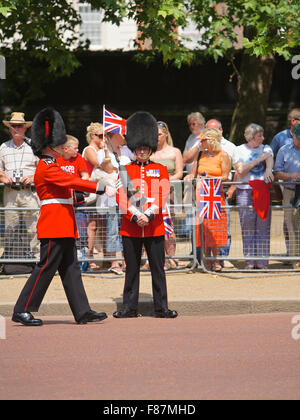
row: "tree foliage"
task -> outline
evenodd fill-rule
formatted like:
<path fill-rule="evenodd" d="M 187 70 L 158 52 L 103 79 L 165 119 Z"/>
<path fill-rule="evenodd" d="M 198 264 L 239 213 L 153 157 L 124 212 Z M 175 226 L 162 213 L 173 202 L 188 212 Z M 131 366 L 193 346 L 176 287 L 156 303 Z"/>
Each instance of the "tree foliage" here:
<path fill-rule="evenodd" d="M 0 15 L 6 16 L 8 13 L 16 8 L 15 4 L 15 0 L 0 0 Z"/>
<path fill-rule="evenodd" d="M 58 77 L 70 74 L 80 64 L 73 53 L 74 45 L 79 49 L 83 47 L 79 41 L 76 29 L 80 23 L 80 19 L 77 13 L 66 0 L 13 0 L 0 2 L 1 7 L 5 7 L 5 12 L 0 15 L 0 53 L 5 56 L 7 64 L 7 74 L 6 89 L 15 103 L 25 104 L 25 103 L 42 96 L 43 81 L 50 78 L 54 80 Z M 28 85 L 24 96 L 20 98 L 19 86 Z M 6 9 L 9 5 L 10 2 L 10 9 Z"/>
<path fill-rule="evenodd" d="M 123 18 L 122 14 L 116 15 L 116 10 L 124 10 L 126 3 L 128 17 L 135 19 L 139 26 L 140 40 L 151 39 L 153 54 L 160 51 L 165 62 L 171 62 L 180 68 L 183 63 L 188 64 L 195 62 L 199 57 L 198 50 L 201 50 L 201 58 L 212 57 L 217 63 L 220 58 L 228 58 L 234 69 L 233 75 L 237 75 L 237 88 L 238 98 L 232 119 L 230 139 L 238 142 L 242 140 L 245 124 L 255 121 L 263 125 L 265 120 L 275 61 L 275 56 L 282 56 L 286 60 L 291 59 L 293 52 L 298 46 L 300 35 L 300 0 L 226 0 L 222 1 L 208 0 L 93 0 L 93 4 L 106 10 L 105 19 L 119 22 Z M 192 22 L 201 34 L 195 47 L 189 48 L 189 40 L 179 28 L 186 28 Z M 238 48 L 242 53 L 241 67 L 237 68 L 234 59 Z"/>
<path fill-rule="evenodd" d="M 140 42 L 151 39 L 152 52 L 142 56 L 143 61 L 158 53 L 162 55 L 164 62 L 172 63 L 179 68 L 184 64 L 191 64 L 203 57 L 213 57 L 216 63 L 222 57 L 228 58 L 235 68 L 234 59 L 237 48 L 241 49 L 245 55 L 258 58 L 279 55 L 289 60 L 300 39 L 300 0 L 227 0 L 220 2 L 213 0 L 87 0 L 93 7 L 104 11 L 104 20 L 118 25 L 126 18 L 134 19 L 138 25 Z M 52 80 L 63 75 L 69 75 L 79 64 L 74 54 L 74 45 L 78 49 L 85 47 L 78 40 L 78 26 L 81 21 L 77 11 L 72 8 L 72 2 L 68 0 L 0 0 L 0 53 L 5 56 L 7 63 L 7 81 L 6 88 L 10 90 L 15 102 L 28 102 L 42 95 L 43 78 Z M 190 23 L 194 24 L 201 34 L 196 47 L 189 48 L 189 41 L 180 28 L 187 28 Z M 28 89 L 21 99 L 18 93 L 18 83 L 28 84 Z M 237 34 L 241 34 L 241 41 Z"/>
<path fill-rule="evenodd" d="M 216 62 L 220 57 L 231 57 L 235 54 L 237 45 L 237 28 L 242 34 L 243 38 L 241 47 L 248 55 L 265 56 L 272 54 L 278 54 L 289 60 L 292 51 L 299 44 L 300 28 L 300 0 L 228 0 L 217 2 L 213 0 L 91 0 L 91 5 L 105 9 L 105 19 L 119 24 L 127 12 L 127 16 L 134 19 L 138 23 L 142 40 L 149 38 L 152 42 L 153 52 L 158 51 L 162 53 L 165 61 L 172 60 L 178 67 L 183 63 L 191 63 L 196 57 L 195 50 L 201 49 L 204 55 L 213 56 Z M 194 51 L 185 46 L 188 39 L 177 30 L 178 27 L 186 28 L 191 21 L 202 34 Z"/>

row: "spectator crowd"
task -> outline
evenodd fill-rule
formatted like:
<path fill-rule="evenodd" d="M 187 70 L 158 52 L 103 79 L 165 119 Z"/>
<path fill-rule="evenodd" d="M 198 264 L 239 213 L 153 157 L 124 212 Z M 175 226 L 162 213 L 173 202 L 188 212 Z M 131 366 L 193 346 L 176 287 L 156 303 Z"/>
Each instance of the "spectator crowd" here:
<path fill-rule="evenodd" d="M 253 122 L 245 127 L 243 144 L 237 146 L 223 137 L 222 122 L 216 119 L 205 121 L 205 117 L 198 111 L 187 115 L 187 123 L 190 131 L 183 152 L 173 144 L 172 136 L 167 123 L 163 121 L 157 121 L 158 133 L 158 148 L 151 156 L 151 161 L 165 165 L 172 185 L 168 202 L 163 209 L 165 224 L 165 270 L 187 265 L 176 259 L 176 235 L 174 227 L 174 202 L 193 203 L 192 197 L 195 184 L 196 199 L 201 187 L 201 179 L 220 178 L 222 182 L 233 181 L 231 186 L 221 185 L 221 216 L 218 220 L 203 219 L 203 234 L 201 239 L 198 219 L 196 237 L 197 257 L 201 246 L 204 257 L 211 257 L 206 264 L 207 270 L 220 271 L 225 267 L 233 269 L 233 265 L 228 259 L 231 244 L 230 223 L 230 213 L 226 207 L 231 200 L 235 199 L 238 208 L 245 262 L 245 269 L 267 269 L 270 252 L 271 211 L 270 192 L 272 183 L 277 180 L 284 181 L 282 191 L 282 204 L 284 208 L 284 220 L 282 228 L 284 233 L 287 256 L 300 258 L 300 213 L 297 209 L 300 204 L 300 164 L 300 109 L 294 108 L 288 114 L 288 127 L 275 135 L 268 146 L 265 141 L 263 127 Z M 27 258 L 38 258 L 39 250 L 36 229 L 40 204 L 33 182 L 35 170 L 39 160 L 33 153 L 26 141 L 26 132 L 33 122 L 26 121 L 24 113 L 14 112 L 3 123 L 9 130 L 11 138 L 0 145 L 0 181 L 3 185 L 3 206 L 8 209 L 4 212 L 4 257 L 9 258 L 10 249 L 9 240 L 19 229 L 25 228 L 28 236 L 28 249 L 24 250 Z M 104 268 L 117 275 L 122 275 L 125 269 L 124 258 L 117 258 L 123 251 L 119 233 L 120 220 L 116 198 L 104 195 L 88 194 L 73 190 L 73 199 L 79 236 L 77 243 L 78 256 L 91 261 L 81 264 L 81 270 L 97 271 Z M 92 121 L 86 129 L 86 147 L 79 154 L 79 139 L 67 134 L 67 140 L 63 147 L 63 155 L 56 160 L 63 170 L 74 176 L 115 186 L 118 178 L 119 164 L 126 165 L 136 158 L 126 144 L 126 137 L 117 133 L 105 133 L 101 123 Z M 185 211 L 186 217 L 184 221 L 185 229 L 191 228 L 192 206 L 186 206 Z M 105 261 L 102 267 L 92 260 L 96 252 L 102 252 Z M 299 268 L 298 262 L 293 259 L 293 268 Z M 145 267 L 148 268 L 148 261 L 144 261 Z M 88 206 L 92 209 L 86 212 Z"/>

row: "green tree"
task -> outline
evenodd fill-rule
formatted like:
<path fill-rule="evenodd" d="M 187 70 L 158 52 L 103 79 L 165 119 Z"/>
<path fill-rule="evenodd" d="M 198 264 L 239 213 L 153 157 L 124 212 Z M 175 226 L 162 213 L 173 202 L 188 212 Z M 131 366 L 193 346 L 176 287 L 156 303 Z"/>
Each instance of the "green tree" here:
<path fill-rule="evenodd" d="M 0 0 L 0 15 L 6 16 L 8 13 L 14 9 L 15 9 L 15 0 Z"/>
<path fill-rule="evenodd" d="M 135 20 L 138 26 L 140 35 L 139 43 L 151 38 L 152 46 L 151 53 L 143 54 L 143 61 L 158 53 L 162 55 L 164 62 L 172 63 L 179 68 L 183 64 L 191 64 L 202 58 L 213 57 L 216 63 L 221 58 L 226 58 L 231 63 L 237 78 L 237 88 L 238 98 L 232 120 L 230 138 L 237 142 L 243 140 L 243 131 L 246 124 L 253 121 L 264 125 L 276 56 L 282 56 L 287 60 L 291 59 L 293 50 L 298 47 L 300 36 L 300 0 L 226 0 L 220 3 L 215 0 L 86 0 L 94 7 L 104 9 L 104 19 L 118 25 L 123 20 L 128 17 Z M 78 49 L 85 48 L 78 40 L 78 28 L 80 18 L 69 0 L 0 0 L 0 53 L 5 56 L 7 63 L 7 72 L 6 89 L 17 104 L 28 102 L 42 95 L 41 87 L 46 78 L 53 80 L 60 76 L 70 74 L 79 64 L 74 53 L 74 45 L 78 45 Z M 201 37 L 196 48 L 188 48 L 187 41 L 178 28 L 185 28 L 192 21 L 201 33 Z M 26 84 L 27 90 L 21 99 L 18 95 L 18 84 Z M 234 62 L 238 50 L 242 57 L 240 66 Z M 242 40 L 239 44 L 237 33 L 241 34 Z"/>
<path fill-rule="evenodd" d="M 12 102 L 21 106 L 43 95 L 42 88 L 46 80 L 54 80 L 59 77 L 71 74 L 79 63 L 74 53 L 74 46 L 77 46 L 77 50 L 84 47 L 79 41 L 77 28 L 80 22 L 80 18 L 69 2 L 65 0 L 16 0 L 4 1 L 0 0 L 0 29 L 0 54 L 6 57 L 7 69 L 7 78 L 5 82 L 5 89 Z"/>
<path fill-rule="evenodd" d="M 243 133 L 245 125 L 252 121 L 264 125 L 265 121 L 276 56 L 282 56 L 286 60 L 291 59 L 293 52 L 298 45 L 300 37 L 300 0 L 227 0 L 220 2 L 212 0 L 91 0 L 92 5 L 105 9 L 105 19 L 118 24 L 126 14 L 137 22 L 141 35 L 140 40 L 151 39 L 153 55 L 157 52 L 161 53 L 165 62 L 172 62 L 179 67 L 184 63 L 192 63 L 199 59 L 199 49 L 202 57 L 213 57 L 216 63 L 221 58 L 227 58 L 232 65 L 237 79 L 237 88 L 238 98 L 232 119 L 230 139 L 238 142 L 243 140 Z M 201 33 L 201 37 L 196 48 L 190 50 L 186 45 L 188 39 L 184 39 L 177 28 L 185 28 L 192 21 Z M 240 67 L 235 64 L 235 57 L 238 50 L 242 56 Z M 241 42 L 239 42 L 238 33 L 240 34 Z"/>

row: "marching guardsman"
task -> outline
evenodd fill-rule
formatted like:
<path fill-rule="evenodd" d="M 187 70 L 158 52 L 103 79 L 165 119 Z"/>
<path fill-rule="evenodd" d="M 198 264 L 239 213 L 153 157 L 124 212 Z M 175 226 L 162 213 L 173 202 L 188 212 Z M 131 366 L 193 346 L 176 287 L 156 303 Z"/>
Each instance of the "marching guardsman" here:
<path fill-rule="evenodd" d="M 170 191 L 170 185 L 168 172 L 165 166 L 150 161 L 151 153 L 157 149 L 158 135 L 157 123 L 154 117 L 146 112 L 137 112 L 127 119 L 127 132 L 126 136 L 127 146 L 134 152 L 135 160 L 131 163 L 125 166 L 128 176 L 127 188 L 122 186 L 117 193 L 117 199 L 120 209 L 123 214 L 120 232 L 122 236 L 126 271 L 125 282 L 123 294 L 123 309 L 112 314 L 116 318 L 126 318 L 137 317 L 141 257 L 143 244 L 147 254 L 151 272 L 155 317 L 166 318 L 174 318 L 178 315 L 176 311 L 168 309 L 166 278 L 164 268 L 164 244 L 165 232 L 162 209 L 166 202 Z M 131 194 L 134 188 L 135 194 Z M 128 184 L 132 185 L 128 189 Z"/>
<path fill-rule="evenodd" d="M 34 318 L 30 311 L 37 312 L 53 277 L 58 270 L 72 312 L 77 323 L 82 324 L 89 322 L 101 321 L 108 317 L 105 313 L 97 313 L 91 310 L 82 281 L 80 267 L 77 258 L 75 240 L 78 236 L 71 189 L 92 193 L 114 195 L 116 191 L 113 187 L 107 187 L 99 183 L 88 181 L 65 173 L 56 162 L 56 158 L 62 154 L 62 146 L 66 141 L 66 135 L 64 123 L 59 113 L 51 108 L 45 108 L 36 115 L 33 121 L 31 146 L 35 155 L 40 158 L 34 177 L 34 182 L 41 206 L 37 229 L 38 238 L 40 242 L 40 261 L 36 266 L 26 283 L 18 299 L 14 309 L 12 320 L 29 326 L 38 326 L 43 324 L 42 320 Z"/>

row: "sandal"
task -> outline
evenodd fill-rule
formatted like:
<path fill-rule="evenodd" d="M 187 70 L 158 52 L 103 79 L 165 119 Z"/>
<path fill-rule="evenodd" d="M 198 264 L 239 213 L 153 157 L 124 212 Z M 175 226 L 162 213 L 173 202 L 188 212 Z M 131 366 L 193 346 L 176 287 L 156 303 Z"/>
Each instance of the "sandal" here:
<path fill-rule="evenodd" d="M 116 265 L 117 266 L 111 266 L 108 270 L 108 271 L 113 273 L 117 275 L 123 275 L 123 271 L 122 271 L 121 267 Z"/>
<path fill-rule="evenodd" d="M 169 268 L 173 269 L 177 268 L 177 264 L 178 265 L 176 261 L 176 260 L 170 258 L 168 261 Z"/>
<path fill-rule="evenodd" d="M 91 271 L 100 270 L 101 268 L 100 266 L 93 262 L 92 262 L 88 264 L 88 269 Z"/>

